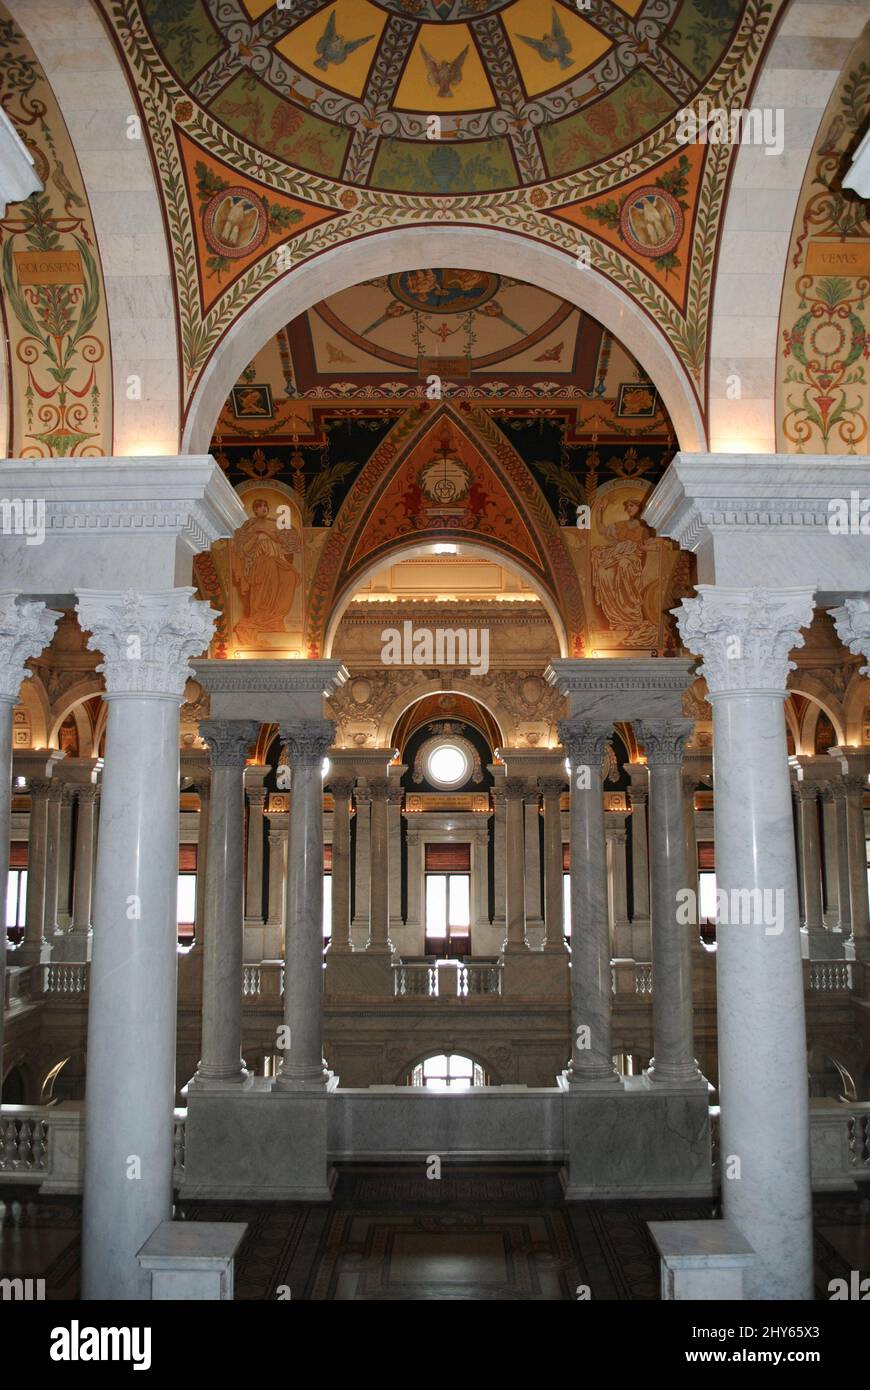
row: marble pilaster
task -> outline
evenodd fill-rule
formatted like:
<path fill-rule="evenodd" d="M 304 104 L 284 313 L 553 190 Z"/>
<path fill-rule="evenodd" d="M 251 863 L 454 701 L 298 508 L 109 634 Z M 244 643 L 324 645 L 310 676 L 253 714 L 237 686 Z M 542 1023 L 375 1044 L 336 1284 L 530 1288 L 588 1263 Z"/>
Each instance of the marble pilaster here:
<path fill-rule="evenodd" d="M 97 811 L 99 787 L 96 782 L 75 787 L 76 820 L 73 904 L 71 937 L 80 944 L 80 960 L 89 959 L 93 935 L 92 916 L 93 890 L 93 878 L 95 862 Z"/>
<path fill-rule="evenodd" d="M 371 798 L 370 836 L 370 862 L 372 871 L 369 875 L 370 894 L 369 901 L 369 934 L 366 946 L 367 952 L 374 954 L 392 954 L 393 949 L 389 934 L 390 908 L 390 876 L 388 822 L 387 777 L 373 777 L 368 781 Z"/>
<path fill-rule="evenodd" d="M 387 795 L 389 898 L 389 924 L 391 940 L 394 932 L 400 932 L 404 924 L 402 913 L 402 845 L 401 836 L 404 793 L 400 780 L 407 770 L 405 765 L 390 765 Z"/>
<path fill-rule="evenodd" d="M 247 824 L 247 846 L 245 880 L 245 928 L 258 928 L 264 925 L 263 894 L 265 808 L 267 797 L 264 783 L 271 767 L 250 765 L 245 770 L 244 783 L 248 809 Z"/>
<path fill-rule="evenodd" d="M 524 828 L 525 858 L 525 918 L 527 939 L 531 928 L 536 938 L 543 933 L 544 926 L 542 892 L 540 830 L 541 816 L 537 783 L 530 781 L 527 785 L 525 795 L 525 824 Z"/>
<path fill-rule="evenodd" d="M 329 1078 L 323 1061 L 321 1004 L 323 985 L 323 760 L 333 741 L 335 725 L 329 720 L 304 718 L 281 724 L 281 736 L 286 741 L 290 758 L 292 782 L 290 833 L 292 848 L 287 870 L 287 923 L 285 943 L 285 970 L 283 1067 L 274 1085 L 277 1091 L 321 1090 Z"/>
<path fill-rule="evenodd" d="M 82 1223 L 82 1295 L 87 1300 L 148 1299 L 150 1282 L 135 1254 L 172 1208 L 176 1009 L 176 888 L 178 847 L 179 713 L 191 656 L 203 650 L 211 639 L 215 615 L 207 604 L 194 601 L 191 587 L 155 593 L 79 590 L 77 611 L 90 648 L 102 652 L 108 711 L 94 902 L 94 932 L 88 1009 L 88 1079 L 85 1104 L 85 1157 Z"/>
<path fill-rule="evenodd" d="M 541 778 L 540 783 L 543 800 L 544 822 L 544 913 L 545 927 L 544 950 L 565 954 L 567 949 L 565 943 L 563 893 L 563 867 L 561 797 L 564 782 L 558 778 Z"/>
<path fill-rule="evenodd" d="M 506 832 L 506 936 L 503 949 L 505 953 L 520 952 L 528 949 L 525 933 L 525 865 L 524 842 L 524 809 L 525 779 L 508 777 L 505 784 L 506 804 L 505 826 Z"/>
<path fill-rule="evenodd" d="M 622 813 L 607 812 L 605 816 L 608 884 L 608 911 L 611 934 L 611 954 L 617 958 L 629 958 L 633 956 L 633 944 L 632 931 L 628 916 L 627 887 L 627 832 Z"/>
<path fill-rule="evenodd" d="M 694 930 L 691 913 L 684 911 L 696 891 L 689 881 L 686 851 L 682 772 L 684 744 L 692 732 L 692 720 L 672 720 L 656 723 L 644 721 L 636 724 L 636 732 L 646 751 L 649 785 L 654 1056 L 646 1075 L 652 1083 L 678 1089 L 705 1085 L 694 1057 L 693 1033 L 691 935 Z"/>
<path fill-rule="evenodd" d="M 327 954 L 346 953 L 352 950 L 350 905 L 351 897 L 350 821 L 353 778 L 332 776 L 329 783 L 333 796 L 332 881 L 331 912 L 332 916 L 330 942 Z"/>
<path fill-rule="evenodd" d="M 494 899 L 492 924 L 494 929 L 506 928 L 506 875 L 507 871 L 506 846 L 506 798 L 504 784 L 504 767 L 493 765 L 488 769 L 494 774 L 495 779 L 491 792 L 493 812 Z"/>
<path fill-rule="evenodd" d="M 361 944 L 365 944 L 370 934 L 369 918 L 371 883 L 371 792 L 369 786 L 358 785 L 354 791 L 355 821 L 354 883 L 352 931 L 355 940 L 361 935 Z"/>
<path fill-rule="evenodd" d="M 211 783 L 206 892 L 206 923 L 203 962 L 202 1031 L 201 1059 L 190 1086 L 216 1088 L 241 1084 L 249 1077 L 241 1053 L 241 1020 L 244 896 L 243 870 L 244 848 L 244 775 L 247 756 L 258 735 L 259 725 L 256 721 L 214 719 L 200 722 L 199 732 L 210 753 Z"/>
<path fill-rule="evenodd" d="M 648 831 L 648 774 L 644 764 L 628 764 L 627 768 L 631 781 L 628 793 L 631 814 L 629 823 L 632 855 L 632 955 L 637 961 L 651 959 L 650 886 Z"/>
<path fill-rule="evenodd" d="M 829 750 L 829 754 L 837 759 L 842 773 L 842 784 L 845 790 L 844 816 L 849 885 L 849 910 L 851 922 L 851 933 L 846 945 L 847 953 L 861 960 L 870 960 L 870 922 L 868 918 L 868 893 L 864 802 L 870 771 L 870 748 L 837 747 Z"/>
<path fill-rule="evenodd" d="M 276 799 L 289 807 L 292 799 L 284 793 L 277 798 L 272 796 L 266 815 L 268 826 L 268 893 L 267 912 L 262 959 L 278 959 L 283 953 L 286 929 L 286 893 L 290 822 L 289 809 L 272 809 Z"/>
<path fill-rule="evenodd" d="M 570 823 L 572 994 L 572 1056 L 566 1079 L 569 1085 L 609 1086 L 619 1084 L 613 1060 L 611 1029 L 612 1002 L 605 831 L 602 778 L 605 749 L 613 733 L 612 722 L 574 717 L 559 722 L 559 735 L 570 764 Z"/>

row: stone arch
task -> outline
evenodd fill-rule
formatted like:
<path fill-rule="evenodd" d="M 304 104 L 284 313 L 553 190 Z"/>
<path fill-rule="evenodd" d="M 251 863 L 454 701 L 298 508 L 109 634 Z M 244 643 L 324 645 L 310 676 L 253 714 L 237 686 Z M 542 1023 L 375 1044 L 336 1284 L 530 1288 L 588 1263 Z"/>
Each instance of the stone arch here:
<path fill-rule="evenodd" d="M 395 1079 L 391 1084 L 402 1085 L 405 1078 L 413 1068 L 433 1056 L 448 1055 L 459 1055 L 470 1058 L 473 1062 L 482 1067 L 489 1079 L 489 1085 L 502 1085 L 502 1078 L 500 1069 L 475 1048 L 471 1048 L 452 1037 L 449 1045 L 438 1042 L 428 1046 L 422 1051 L 412 1052 L 409 1047 L 409 1059 L 394 1073 Z"/>
<path fill-rule="evenodd" d="M 860 674 L 860 670 L 856 669 L 849 683 L 842 703 L 845 732 L 844 742 L 856 745 L 863 743 L 863 712 L 865 705 L 870 705 L 870 680 Z"/>
<path fill-rule="evenodd" d="M 829 52 L 843 49 L 860 34 L 867 14 L 861 0 L 848 0 L 837 12 L 837 39 L 831 39 L 831 7 L 822 0 L 805 0 L 787 6 L 773 42 L 768 46 L 752 92 L 753 108 L 786 109 L 785 119 L 798 125 L 799 135 L 793 143 L 786 127 L 784 155 L 768 156 L 762 144 L 743 144 L 737 154 L 727 193 L 711 302 L 708 420 L 711 451 L 733 453 L 775 452 L 777 448 L 776 365 L 780 343 L 780 308 L 794 223 L 806 169 L 825 119 L 827 104 L 840 78 L 841 66 L 830 67 Z M 737 374 L 741 383 L 740 399 L 729 398 L 729 378 Z M 797 108 L 792 94 L 800 81 L 802 102 Z"/>
<path fill-rule="evenodd" d="M 827 689 L 817 678 L 806 672 L 798 671 L 788 680 L 788 689 L 790 693 L 798 694 L 806 698 L 817 711 L 822 711 L 827 715 L 834 727 L 839 743 L 845 742 L 846 727 L 841 704 L 835 700 Z M 806 715 L 801 723 L 800 734 L 801 753 L 812 754 L 815 748 L 804 747 L 809 739 L 814 738 L 817 713 L 809 726 Z"/>
<path fill-rule="evenodd" d="M 19 705 L 24 709 L 29 724 L 30 738 L 29 746 L 33 748 L 48 747 L 48 733 L 51 720 L 50 703 L 43 682 L 36 673 L 24 680 L 20 686 Z"/>
<path fill-rule="evenodd" d="M 505 748 L 513 745 L 516 738 L 516 727 L 514 719 L 504 706 L 488 693 L 487 698 L 482 698 L 473 678 L 465 680 L 454 679 L 451 684 L 450 693 L 462 694 L 487 710 L 503 735 Z M 382 715 L 377 732 L 377 747 L 389 748 L 392 734 L 397 722 L 408 708 L 431 695 L 439 693 L 421 679 L 420 685 L 398 694 Z"/>
<path fill-rule="evenodd" d="M 78 0 L 5 0 L 7 9 L 31 45 L 49 81 L 80 160 L 84 184 L 104 265 L 103 277 L 109 321 L 114 407 L 112 451 L 118 456 L 171 455 L 178 452 L 180 421 L 180 369 L 172 272 L 160 198 L 143 122 L 140 139 L 127 137 L 139 108 L 122 64 L 95 6 Z M 141 398 L 128 399 L 128 379 L 132 374 L 140 377 Z"/>
<path fill-rule="evenodd" d="M 443 225 L 382 230 L 327 250 L 298 267 L 269 287 L 242 312 L 225 334 L 198 381 L 187 408 L 182 437 L 182 453 L 207 453 L 219 412 L 239 376 L 266 341 L 324 297 L 378 276 L 433 265 L 516 275 L 519 268 L 525 280 L 575 304 L 594 317 L 626 345 L 655 384 L 670 415 L 681 449 L 698 452 L 706 447 L 705 429 L 689 378 L 663 333 L 625 292 L 593 268 L 580 272 L 569 253 L 506 230 Z"/>
<path fill-rule="evenodd" d="M 52 707 L 49 740 L 49 747 L 57 747 L 60 728 L 70 715 L 74 717 L 79 734 L 79 757 L 95 757 L 94 730 L 83 708 L 86 702 L 96 696 L 102 696 L 104 687 L 100 677 L 89 676 L 78 682 L 67 692 L 63 698 Z"/>

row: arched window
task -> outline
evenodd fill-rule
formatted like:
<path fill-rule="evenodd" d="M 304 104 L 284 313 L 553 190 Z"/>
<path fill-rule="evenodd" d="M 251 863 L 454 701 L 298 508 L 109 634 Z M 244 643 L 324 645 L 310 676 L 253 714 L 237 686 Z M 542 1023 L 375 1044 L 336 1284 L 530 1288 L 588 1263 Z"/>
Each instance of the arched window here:
<path fill-rule="evenodd" d="M 473 1086 L 485 1086 L 487 1082 L 483 1067 L 468 1057 L 458 1054 L 440 1054 L 425 1059 L 414 1067 L 411 1072 L 410 1082 L 412 1086 L 436 1090 L 455 1089 L 468 1089 Z"/>

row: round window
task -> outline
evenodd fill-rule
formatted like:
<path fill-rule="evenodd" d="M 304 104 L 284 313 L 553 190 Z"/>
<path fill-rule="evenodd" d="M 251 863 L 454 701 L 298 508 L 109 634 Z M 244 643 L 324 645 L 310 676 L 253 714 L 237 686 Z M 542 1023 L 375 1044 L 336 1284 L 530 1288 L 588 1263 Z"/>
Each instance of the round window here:
<path fill-rule="evenodd" d="M 427 779 L 433 784 L 448 788 L 454 788 L 462 785 L 468 780 L 471 773 L 471 758 L 465 750 L 456 744 L 445 742 L 437 745 L 427 755 L 425 768 Z"/>

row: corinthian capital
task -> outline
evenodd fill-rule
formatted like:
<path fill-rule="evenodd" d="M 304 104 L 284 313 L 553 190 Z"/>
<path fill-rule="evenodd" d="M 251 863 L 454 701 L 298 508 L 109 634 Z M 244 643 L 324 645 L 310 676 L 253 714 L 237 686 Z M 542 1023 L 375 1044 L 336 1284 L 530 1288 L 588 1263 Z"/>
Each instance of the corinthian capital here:
<path fill-rule="evenodd" d="M 300 719 L 280 726 L 280 736 L 286 742 L 292 767 L 315 762 L 320 763 L 334 742 L 335 734 L 335 726 L 332 721 L 320 719 Z"/>
<path fill-rule="evenodd" d="M 592 720 L 577 716 L 568 719 L 560 720 L 558 724 L 559 737 L 571 764 L 572 770 L 579 766 L 595 766 L 598 770 L 602 768 L 608 744 L 613 736 L 613 721 Z"/>
<path fill-rule="evenodd" d="M 24 664 L 29 658 L 38 656 L 51 641 L 55 625 L 62 614 L 48 609 L 43 602 L 16 602 L 16 592 L 0 591 L 0 699 L 17 702 L 22 682 L 32 675 Z"/>
<path fill-rule="evenodd" d="M 191 657 L 203 653 L 211 640 L 216 614 L 206 603 L 193 599 L 194 589 L 185 587 L 161 592 L 79 590 L 77 609 L 81 628 L 89 633 L 88 648 L 102 653 L 104 660 L 96 669 L 105 674 L 107 695 L 150 695 L 182 698 L 186 682 L 194 673 L 189 664 Z"/>
<path fill-rule="evenodd" d="M 711 585 L 698 585 L 698 597 L 684 600 L 680 608 L 674 610 L 682 640 L 688 650 L 701 656 L 704 662 L 699 672 L 705 679 L 711 695 L 743 692 L 785 694 L 787 674 L 795 666 L 789 659 L 790 651 L 804 644 L 800 629 L 809 627 L 812 620 L 814 589 L 805 587 L 780 589 L 723 587 Z"/>
<path fill-rule="evenodd" d="M 682 766 L 685 744 L 692 732 L 694 725 L 692 720 L 675 720 L 652 723 L 637 721 L 635 725 L 636 737 L 646 750 L 648 766 Z"/>
<path fill-rule="evenodd" d="M 846 599 L 843 606 L 830 611 L 841 641 L 852 653 L 866 658 L 870 652 L 870 600 L 865 597 L 857 599 Z M 860 667 L 860 673 L 864 676 L 870 675 L 870 664 Z"/>
<path fill-rule="evenodd" d="M 245 764 L 249 750 L 256 741 L 260 727 L 258 722 L 226 719 L 218 719 L 199 722 L 199 733 L 209 750 L 211 768 L 242 768 Z"/>

